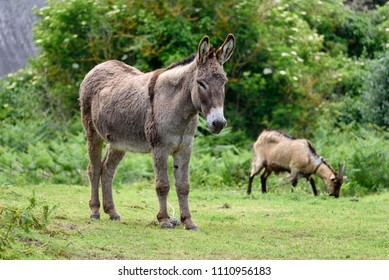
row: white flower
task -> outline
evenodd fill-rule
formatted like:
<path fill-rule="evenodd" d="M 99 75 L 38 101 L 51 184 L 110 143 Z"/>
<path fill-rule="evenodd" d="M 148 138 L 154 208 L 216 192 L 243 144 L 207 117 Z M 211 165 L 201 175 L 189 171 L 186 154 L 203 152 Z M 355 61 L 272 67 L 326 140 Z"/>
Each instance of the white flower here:
<path fill-rule="evenodd" d="M 289 54 L 284 52 L 280 54 L 282 55 L 280 56 L 285 57 L 289 55 Z"/>
<path fill-rule="evenodd" d="M 264 75 L 268 75 L 273 73 L 272 69 L 268 68 L 264 68 L 263 73 Z"/>
<path fill-rule="evenodd" d="M 72 66 L 72 68 L 77 69 L 79 68 L 79 64 L 75 63 L 73 63 Z"/>
<path fill-rule="evenodd" d="M 293 80 L 298 81 L 298 77 L 294 76 L 293 75 Z"/>
<path fill-rule="evenodd" d="M 285 70 L 281 70 L 280 73 L 282 75 L 286 75 L 286 71 Z"/>
<path fill-rule="evenodd" d="M 297 56 L 297 61 L 300 62 L 304 62 L 304 60 L 302 58 L 298 57 Z"/>
<path fill-rule="evenodd" d="M 297 55 L 297 52 L 293 51 L 291 51 L 292 56 L 293 55 Z"/>
<path fill-rule="evenodd" d="M 127 53 L 126 55 L 125 53 L 121 58 L 122 61 L 126 60 L 128 57 Z"/>

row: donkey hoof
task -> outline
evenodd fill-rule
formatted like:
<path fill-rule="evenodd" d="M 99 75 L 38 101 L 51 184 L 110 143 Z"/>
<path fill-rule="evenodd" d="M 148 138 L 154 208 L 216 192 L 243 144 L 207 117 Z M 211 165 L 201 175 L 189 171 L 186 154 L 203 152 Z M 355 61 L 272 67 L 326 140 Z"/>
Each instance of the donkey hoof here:
<path fill-rule="evenodd" d="M 160 222 L 160 227 L 163 229 L 170 229 L 174 228 L 173 224 L 169 221 L 164 221 Z"/>
<path fill-rule="evenodd" d="M 114 215 L 109 218 L 111 221 L 120 221 L 120 215 L 118 214 Z"/>
<path fill-rule="evenodd" d="M 185 229 L 191 231 L 197 231 L 195 232 L 199 231 L 199 228 L 196 226 L 185 226 Z"/>
<path fill-rule="evenodd" d="M 100 214 L 99 213 L 95 213 L 90 215 L 90 219 L 99 220 L 100 218 Z"/>

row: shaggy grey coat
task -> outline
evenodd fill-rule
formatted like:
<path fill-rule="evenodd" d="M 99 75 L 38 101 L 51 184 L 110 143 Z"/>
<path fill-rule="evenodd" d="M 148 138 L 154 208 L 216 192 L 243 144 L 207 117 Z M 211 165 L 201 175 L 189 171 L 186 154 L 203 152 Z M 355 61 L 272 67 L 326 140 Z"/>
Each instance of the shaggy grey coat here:
<path fill-rule="evenodd" d="M 93 68 L 86 76 L 80 86 L 80 99 L 82 122 L 86 132 L 90 162 L 88 171 L 91 187 L 91 197 L 90 202 L 91 218 L 99 218 L 100 201 L 98 191 L 100 180 L 102 185 L 104 211 L 114 220 L 121 219 L 114 206 L 112 195 L 112 183 L 115 171 L 126 151 L 146 153 L 151 151 L 153 159 L 156 183 L 156 190 L 159 200 L 159 211 L 157 215 L 161 227 L 169 229 L 173 226 L 167 213 L 167 198 L 170 187 L 167 162 L 168 156 L 172 155 L 174 159 L 174 170 L 176 190 L 179 201 L 181 220 L 187 229 L 197 230 L 197 226 L 192 220 L 188 205 L 189 183 L 189 164 L 193 140 L 198 121 L 199 111 L 206 119 L 211 132 L 218 133 L 225 127 L 226 121 L 223 114 L 224 98 L 224 85 L 228 81 L 222 65 L 231 57 L 235 44 L 235 38 L 231 33 L 220 48 L 216 51 L 211 47 L 207 36 L 203 37 L 198 46 L 197 54 L 181 62 L 176 63 L 167 68 L 144 73 L 119 61 L 108 61 Z M 103 142 L 109 142 L 105 156 L 102 160 Z"/>

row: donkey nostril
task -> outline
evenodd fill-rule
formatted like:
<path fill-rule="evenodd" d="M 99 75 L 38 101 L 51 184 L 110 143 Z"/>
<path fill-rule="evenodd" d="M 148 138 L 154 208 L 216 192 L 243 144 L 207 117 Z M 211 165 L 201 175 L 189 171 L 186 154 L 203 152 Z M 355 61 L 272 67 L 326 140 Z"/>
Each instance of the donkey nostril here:
<path fill-rule="evenodd" d="M 213 121 L 212 124 L 212 126 L 216 126 L 216 121 Z"/>

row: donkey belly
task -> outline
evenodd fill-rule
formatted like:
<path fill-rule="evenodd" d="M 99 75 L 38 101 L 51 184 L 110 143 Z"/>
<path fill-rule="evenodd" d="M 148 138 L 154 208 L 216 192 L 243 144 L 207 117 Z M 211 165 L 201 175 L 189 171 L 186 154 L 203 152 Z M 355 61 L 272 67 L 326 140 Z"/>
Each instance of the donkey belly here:
<path fill-rule="evenodd" d="M 144 127 L 147 113 L 147 100 L 133 93 L 134 94 L 127 92 L 122 94 L 110 95 L 105 95 L 101 93 L 92 106 L 92 113 L 94 125 L 101 138 L 108 142 L 114 147 L 121 150 L 145 153 L 150 151 L 150 146 L 146 138 Z"/>
<path fill-rule="evenodd" d="M 114 148 L 125 151 L 130 151 L 135 152 L 146 153 L 150 151 L 150 147 L 143 130 L 143 126 L 135 125 L 132 123 L 137 121 L 136 119 L 125 122 L 120 122 L 121 126 L 117 126 L 118 123 L 113 123 L 107 119 L 100 119 L 96 127 L 99 134 L 103 139 L 111 144 Z"/>
<path fill-rule="evenodd" d="M 130 132 L 126 135 L 120 135 L 115 139 L 108 140 L 113 147 L 120 150 L 127 151 L 142 153 L 146 153 L 150 152 L 150 146 L 147 141 L 144 135 L 144 132 L 142 136 L 139 133 L 135 132 Z"/>

